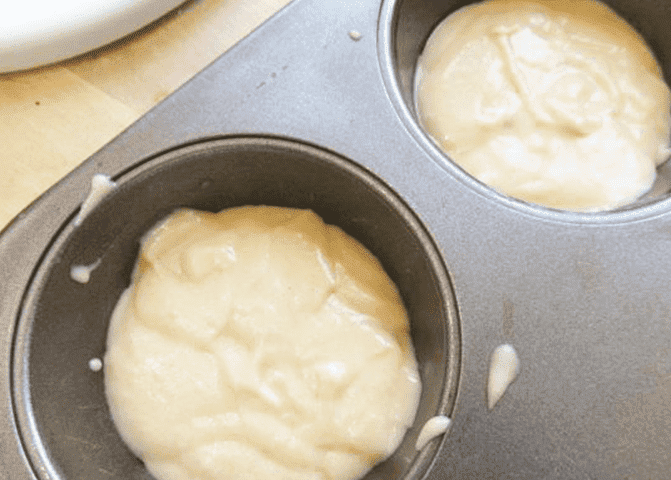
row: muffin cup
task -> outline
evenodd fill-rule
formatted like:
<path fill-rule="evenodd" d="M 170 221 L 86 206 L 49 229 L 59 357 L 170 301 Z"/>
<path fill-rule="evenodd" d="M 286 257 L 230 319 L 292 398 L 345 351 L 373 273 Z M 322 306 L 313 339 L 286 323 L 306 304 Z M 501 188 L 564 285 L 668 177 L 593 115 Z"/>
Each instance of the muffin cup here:
<path fill-rule="evenodd" d="M 37 478 L 65 480 L 99 478 L 138 479 L 151 478 L 142 464 L 123 444 L 113 425 L 105 399 L 102 373 L 89 369 L 89 360 L 103 357 L 109 318 L 121 292 L 128 286 L 142 236 L 161 218 L 180 207 L 215 211 L 242 205 L 268 205 L 313 209 L 327 223 L 337 225 L 367 247 L 377 257 L 399 289 L 409 316 L 423 387 L 416 421 L 395 453 L 369 473 L 365 479 L 420 479 L 427 471 L 437 450 L 437 440 L 421 452 L 415 452 L 415 441 L 423 424 L 434 415 L 450 415 L 456 397 L 460 344 L 457 311 L 448 274 L 430 235 L 412 212 L 390 188 L 358 165 L 330 151 L 280 138 L 240 137 L 225 138 L 184 146 L 133 166 L 115 179 L 118 186 L 75 227 L 73 211 L 69 222 L 55 235 L 38 268 L 26 294 L 14 342 L 12 392 L 23 445 Z M 71 266 L 98 263 L 87 284 L 79 283 L 70 278 Z"/>
<path fill-rule="evenodd" d="M 414 94 L 416 71 L 418 60 L 431 33 L 448 15 L 463 7 L 479 1 L 464 0 L 430 1 L 416 0 L 388 0 L 383 3 L 380 29 L 382 46 L 381 59 L 387 74 L 388 88 L 402 118 L 411 131 L 432 155 L 435 160 L 452 172 L 456 172 L 462 181 L 492 197 L 516 204 L 524 208 L 549 211 L 554 209 L 530 203 L 500 194 L 467 173 L 442 152 L 420 125 L 416 108 Z M 652 0 L 629 1 L 625 0 L 601 0 L 639 32 L 657 58 L 667 84 L 671 86 L 671 37 L 668 33 L 668 26 L 671 21 L 671 3 Z M 671 161 L 657 167 L 657 178 L 649 192 L 630 204 L 611 210 L 611 212 L 626 212 L 651 205 L 671 197 Z M 602 214 L 585 214 L 584 217 L 595 217 Z"/>

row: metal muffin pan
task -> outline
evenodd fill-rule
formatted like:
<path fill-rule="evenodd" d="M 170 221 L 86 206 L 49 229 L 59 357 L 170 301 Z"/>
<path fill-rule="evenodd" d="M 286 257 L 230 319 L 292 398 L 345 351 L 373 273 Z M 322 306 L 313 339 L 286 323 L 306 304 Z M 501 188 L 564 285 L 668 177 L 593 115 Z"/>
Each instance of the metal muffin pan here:
<path fill-rule="evenodd" d="M 0 322 L 2 326 L 0 380 L 5 396 L 0 406 L 0 475 L 12 480 L 149 479 L 150 475 L 122 444 L 111 423 L 104 400 L 102 373 L 88 370 L 88 359 L 103 356 L 108 315 L 129 278 L 141 235 L 159 218 L 180 205 L 214 210 L 248 203 L 309 207 L 360 240 L 379 257 L 401 291 L 409 312 L 425 390 L 417 421 L 394 456 L 369 474 L 366 479 L 407 480 L 456 478 L 575 479 L 666 478 L 671 468 L 671 303 L 667 279 L 671 270 L 671 202 L 665 193 L 617 212 L 578 214 L 547 209 L 501 196 L 464 173 L 434 147 L 415 122 L 408 80 L 426 36 L 444 15 L 468 2 L 441 1 L 335 2 L 328 0 L 296 0 L 44 194 L 6 228 L 0 237 Z M 668 1 L 608 2 L 643 33 L 660 59 L 668 80 L 671 67 L 671 5 Z M 490 352 L 501 343 L 513 343 L 521 359 L 521 374 L 494 409 L 488 411 L 485 394 Z M 97 172 L 112 176 L 120 185 L 76 228 L 72 222 Z M 452 430 L 419 454 L 412 446 L 423 422 L 438 412 L 453 417 Z M 102 260 L 86 286 L 69 280 L 69 266 L 90 263 Z"/>
<path fill-rule="evenodd" d="M 396 478 L 399 472 L 411 472 L 408 478 L 420 478 L 427 470 L 438 443 L 418 458 L 413 447 L 422 424 L 438 412 L 449 415 L 456 395 L 459 360 L 459 337 L 454 298 L 447 273 L 433 241 L 415 216 L 382 182 L 347 160 L 329 152 L 293 141 L 249 136 L 204 141 L 170 151 L 135 166 L 117 179 L 119 187 L 78 226 L 68 221 L 53 239 L 25 297 L 15 336 L 13 360 L 15 410 L 30 463 L 48 479 L 95 479 L 104 471 L 107 478 L 130 479 L 148 478 L 144 466 L 123 444 L 113 426 L 105 400 L 101 372 L 89 371 L 88 360 L 102 356 L 109 319 L 117 299 L 128 285 L 141 237 L 159 220 L 180 206 L 216 211 L 239 205 L 265 204 L 314 209 L 327 223 L 336 224 L 365 244 L 378 257 L 399 288 L 412 322 L 412 333 L 424 383 L 430 386 L 422 394 L 416 425 L 393 456 L 368 475 L 369 480 Z M 86 285 L 69 279 L 71 265 L 91 264 L 101 261 Z"/>

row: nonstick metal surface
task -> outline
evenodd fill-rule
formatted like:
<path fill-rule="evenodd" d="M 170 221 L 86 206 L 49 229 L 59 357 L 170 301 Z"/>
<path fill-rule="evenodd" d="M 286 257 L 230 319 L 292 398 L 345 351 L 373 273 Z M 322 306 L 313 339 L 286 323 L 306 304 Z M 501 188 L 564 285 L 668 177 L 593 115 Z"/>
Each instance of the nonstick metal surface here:
<path fill-rule="evenodd" d="M 3 350 L 0 381 L 6 396 L 0 407 L 0 469 L 11 479 L 150 478 L 139 462 L 129 459 L 102 405 L 102 374 L 88 371 L 88 359 L 103 356 L 107 315 L 128 280 L 139 236 L 159 217 L 181 204 L 214 210 L 247 202 L 310 207 L 358 238 L 378 256 L 400 287 L 411 312 L 414 339 L 423 368 L 425 391 L 418 421 L 394 459 L 368 477 L 390 479 L 496 478 L 535 479 L 662 479 L 671 471 L 671 301 L 667 280 L 671 269 L 671 202 L 666 194 L 615 212 L 580 214 L 551 210 L 503 197 L 465 174 L 434 147 L 415 122 L 408 80 L 425 38 L 443 16 L 467 2 L 400 0 L 380 3 L 296 0 L 57 184 L 7 227 L 0 238 L 0 320 Z M 671 68 L 671 3 L 664 1 L 621 2 L 607 2 L 642 32 L 659 58 L 668 79 Z M 488 411 L 485 394 L 490 354 L 501 343 L 513 343 L 521 358 L 521 374 L 494 409 Z M 77 228 L 71 224 L 96 172 L 113 176 L 121 186 Z M 453 417 L 452 431 L 419 455 L 411 447 L 422 421 L 438 412 Z M 89 285 L 67 283 L 70 263 L 87 264 L 103 258 Z"/>

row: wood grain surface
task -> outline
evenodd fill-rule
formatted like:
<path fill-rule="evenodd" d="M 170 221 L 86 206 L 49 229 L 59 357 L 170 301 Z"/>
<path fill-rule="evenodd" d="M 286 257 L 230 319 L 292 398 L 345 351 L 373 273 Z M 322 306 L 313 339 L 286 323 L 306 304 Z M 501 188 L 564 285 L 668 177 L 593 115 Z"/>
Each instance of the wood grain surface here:
<path fill-rule="evenodd" d="M 0 75 L 0 229 L 43 192 L 167 96 L 287 4 L 290 0 L 189 0 L 177 9 L 151 25 L 113 44 L 67 61 L 29 71 Z"/>

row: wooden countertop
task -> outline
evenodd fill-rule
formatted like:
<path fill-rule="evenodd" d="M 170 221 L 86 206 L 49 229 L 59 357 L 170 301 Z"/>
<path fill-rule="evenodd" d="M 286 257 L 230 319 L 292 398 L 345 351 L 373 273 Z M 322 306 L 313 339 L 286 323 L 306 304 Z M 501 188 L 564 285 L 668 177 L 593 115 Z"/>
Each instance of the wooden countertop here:
<path fill-rule="evenodd" d="M 73 59 L 50 66 L 19 73 L 0 75 L 0 229 L 33 200 L 220 55 L 287 4 L 290 0 L 189 0 L 180 7 L 148 27 L 111 45 Z"/>

